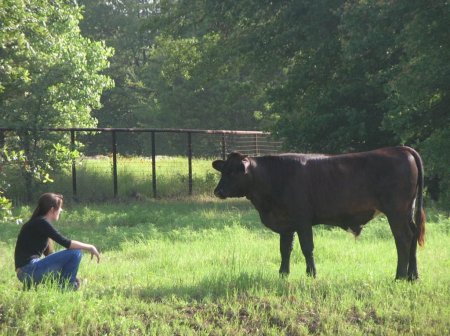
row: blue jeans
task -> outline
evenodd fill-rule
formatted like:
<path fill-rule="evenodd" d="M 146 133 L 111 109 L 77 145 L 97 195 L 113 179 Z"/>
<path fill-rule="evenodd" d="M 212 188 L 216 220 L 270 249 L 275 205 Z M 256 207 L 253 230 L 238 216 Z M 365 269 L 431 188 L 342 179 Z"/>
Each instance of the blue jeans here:
<path fill-rule="evenodd" d="M 25 266 L 21 267 L 17 274 L 18 279 L 23 283 L 26 288 L 28 288 L 32 285 L 36 285 L 42 282 L 46 277 L 50 276 L 56 278 L 63 289 L 67 284 L 77 290 L 78 286 L 76 277 L 82 256 L 81 250 L 75 249 L 67 249 L 51 254 L 46 257 L 41 259 L 37 258 L 33 260 Z"/>

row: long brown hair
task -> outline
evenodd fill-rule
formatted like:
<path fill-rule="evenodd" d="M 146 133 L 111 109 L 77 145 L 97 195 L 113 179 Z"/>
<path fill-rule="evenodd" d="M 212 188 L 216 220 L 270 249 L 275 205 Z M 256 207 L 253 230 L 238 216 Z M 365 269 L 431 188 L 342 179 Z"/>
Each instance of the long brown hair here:
<path fill-rule="evenodd" d="M 52 208 L 58 209 L 62 207 L 63 203 L 63 196 L 59 194 L 51 193 L 44 193 L 39 197 L 38 204 L 33 213 L 30 219 L 31 220 L 40 217 L 42 217 L 48 213 L 51 209 Z"/>
<path fill-rule="evenodd" d="M 59 194 L 53 193 L 44 193 L 39 197 L 38 204 L 33 213 L 30 220 L 41 217 L 45 216 L 52 208 L 58 209 L 63 206 L 63 196 Z M 53 241 L 49 237 L 46 250 L 44 251 L 44 255 L 46 256 L 54 252 L 54 245 Z"/>

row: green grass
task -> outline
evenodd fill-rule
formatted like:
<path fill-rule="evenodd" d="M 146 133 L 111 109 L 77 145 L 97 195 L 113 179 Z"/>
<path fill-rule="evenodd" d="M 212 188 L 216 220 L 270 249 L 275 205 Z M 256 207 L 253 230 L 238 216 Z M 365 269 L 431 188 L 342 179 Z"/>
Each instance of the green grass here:
<path fill-rule="evenodd" d="M 450 328 L 450 217 L 437 213 L 429 214 L 426 247 L 418 250 L 420 280 L 415 283 L 394 282 L 396 259 L 394 242 L 385 219 L 380 217 L 367 225 L 359 239 L 339 229 L 315 228 L 315 252 L 318 274 L 316 280 L 305 276 L 305 264 L 296 239 L 291 264 L 291 274 L 287 280 L 278 278 L 279 261 L 278 236 L 262 226 L 255 211 L 246 200 L 222 201 L 201 196 L 187 200 L 149 201 L 95 205 L 68 205 L 57 227 L 67 236 L 95 244 L 102 252 L 101 264 L 96 264 L 85 255 L 78 276 L 88 281 L 79 292 L 61 292 L 50 285 L 40 286 L 36 290 L 24 291 L 15 276 L 13 264 L 13 251 L 19 227 L 15 224 L 1 224 L 0 255 L 0 335 L 11 335 L 270 335 L 449 335 Z M 31 209 L 23 206 L 20 210 L 23 217 L 28 217 Z"/>
<path fill-rule="evenodd" d="M 112 157 L 103 156 L 83 157 L 78 160 L 76 166 L 77 192 L 77 200 L 86 202 L 111 200 L 114 196 Z M 143 157 L 128 157 L 118 156 L 117 161 L 118 191 L 118 199 L 144 199 L 153 197 L 152 178 L 152 165 L 151 158 Z M 188 157 L 178 157 L 156 156 L 156 190 L 158 198 L 174 198 L 187 196 L 189 192 L 188 175 Z M 192 162 L 192 195 L 212 195 L 212 191 L 219 180 L 219 174 L 210 166 L 213 159 L 205 158 L 194 158 Z M 73 193 L 72 188 L 72 173 L 71 169 L 52 173 L 51 176 L 54 182 L 39 186 L 34 189 L 33 199 L 37 198 L 40 194 L 50 189 L 63 194 L 67 197 L 71 197 Z M 7 193 L 9 198 L 14 200 L 16 204 L 24 203 L 25 187 L 23 179 L 17 175 L 17 167 L 11 166 L 8 172 L 10 187 Z"/>

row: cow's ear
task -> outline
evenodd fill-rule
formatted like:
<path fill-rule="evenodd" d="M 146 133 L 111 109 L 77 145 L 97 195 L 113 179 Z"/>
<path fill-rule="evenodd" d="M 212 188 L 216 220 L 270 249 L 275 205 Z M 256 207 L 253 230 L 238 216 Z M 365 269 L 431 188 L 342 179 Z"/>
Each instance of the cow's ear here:
<path fill-rule="evenodd" d="M 247 157 L 242 160 L 242 163 L 244 174 L 248 174 L 249 169 L 250 165 L 250 161 Z"/>
<path fill-rule="evenodd" d="M 214 160 L 212 164 L 213 168 L 220 172 L 222 172 L 224 164 L 225 164 L 225 161 L 221 160 Z"/>

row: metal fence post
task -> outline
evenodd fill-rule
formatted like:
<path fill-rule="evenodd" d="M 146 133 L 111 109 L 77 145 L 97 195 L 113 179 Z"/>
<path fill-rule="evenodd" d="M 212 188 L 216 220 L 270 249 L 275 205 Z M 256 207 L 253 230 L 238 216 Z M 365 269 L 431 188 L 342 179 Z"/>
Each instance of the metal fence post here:
<path fill-rule="evenodd" d="M 114 193 L 114 197 L 116 198 L 118 193 L 118 189 L 117 172 L 117 146 L 116 135 L 116 131 L 112 131 L 112 139 L 113 159 L 113 175 Z"/>
<path fill-rule="evenodd" d="M 155 132 L 151 132 L 151 146 L 152 166 L 152 181 L 153 197 L 156 198 L 157 196 L 157 191 L 156 172 L 156 155 L 155 136 Z"/>
<path fill-rule="evenodd" d="M 222 159 L 225 160 L 226 158 L 226 138 L 224 133 L 222 133 L 221 141 L 222 151 Z"/>
<path fill-rule="evenodd" d="M 188 174 L 188 175 L 189 195 L 192 195 L 192 141 L 191 132 L 188 132 Z"/>
<path fill-rule="evenodd" d="M 72 158 L 72 182 L 73 198 L 76 199 L 77 193 L 77 182 L 76 169 L 76 165 L 75 158 Z M 75 132 L 73 129 L 70 131 L 71 135 L 71 151 L 74 151 L 75 149 Z"/>
<path fill-rule="evenodd" d="M 0 131 L 0 149 L 4 147 L 5 143 L 5 132 L 1 130 Z"/>

